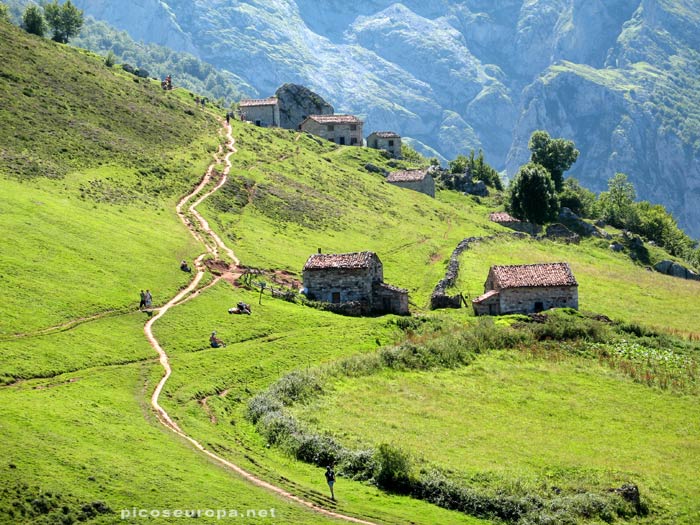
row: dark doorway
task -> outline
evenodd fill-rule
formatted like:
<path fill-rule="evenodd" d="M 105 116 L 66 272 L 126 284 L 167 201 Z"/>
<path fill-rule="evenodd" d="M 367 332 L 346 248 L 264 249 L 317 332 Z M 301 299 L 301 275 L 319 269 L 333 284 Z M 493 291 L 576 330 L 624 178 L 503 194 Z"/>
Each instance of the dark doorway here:
<path fill-rule="evenodd" d="M 341 145 L 345 145 L 345 138 L 346 137 L 342 136 L 340 137 L 339 138 L 338 143 Z"/>
<path fill-rule="evenodd" d="M 537 313 L 544 311 L 544 307 L 543 302 L 538 302 L 540 301 L 536 302 L 535 301 L 534 310 Z"/>
<path fill-rule="evenodd" d="M 332 292 L 332 303 L 340 303 L 340 292 Z"/>

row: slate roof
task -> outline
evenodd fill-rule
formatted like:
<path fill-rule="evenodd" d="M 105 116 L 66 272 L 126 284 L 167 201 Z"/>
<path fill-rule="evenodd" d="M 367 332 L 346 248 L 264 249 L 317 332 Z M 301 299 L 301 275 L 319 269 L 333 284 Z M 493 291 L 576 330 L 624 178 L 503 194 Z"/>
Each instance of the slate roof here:
<path fill-rule="evenodd" d="M 476 298 L 471 301 L 474 303 L 479 303 L 483 302 L 492 297 L 500 295 L 498 290 L 491 290 L 487 292 Z"/>
<path fill-rule="evenodd" d="M 406 170 L 394 172 L 390 173 L 387 177 L 387 182 L 418 182 L 423 180 L 427 176 L 428 170 L 426 169 L 418 169 L 416 170 Z"/>
<path fill-rule="evenodd" d="M 387 283 L 382 282 L 380 283 L 376 283 L 375 286 L 395 292 L 404 293 L 408 293 L 408 290 L 403 288 L 398 287 Z"/>
<path fill-rule="evenodd" d="M 392 131 L 377 131 L 372 133 L 369 136 L 374 135 L 380 138 L 388 139 L 393 138 L 402 138 L 398 134 Z"/>
<path fill-rule="evenodd" d="M 520 220 L 513 217 L 506 212 L 493 212 L 489 214 L 490 221 L 499 223 L 503 222 L 521 222 Z"/>
<path fill-rule="evenodd" d="M 305 271 L 310 270 L 333 269 L 356 269 L 369 268 L 372 260 L 376 256 L 374 252 L 367 251 L 363 252 L 358 252 L 338 254 L 315 254 L 310 256 L 303 269 Z"/>
<path fill-rule="evenodd" d="M 566 263 L 540 263 L 538 264 L 503 266 L 491 266 L 491 272 L 494 277 L 494 289 L 510 288 L 533 287 L 574 286 L 579 286 L 568 264 Z"/>
<path fill-rule="evenodd" d="M 242 99 L 239 103 L 239 107 L 263 106 L 276 105 L 279 100 L 275 97 L 271 97 L 263 99 Z"/>
<path fill-rule="evenodd" d="M 311 115 L 306 118 L 311 119 L 319 123 L 324 124 L 342 124 L 346 123 L 353 124 L 360 124 L 363 122 L 354 115 Z"/>

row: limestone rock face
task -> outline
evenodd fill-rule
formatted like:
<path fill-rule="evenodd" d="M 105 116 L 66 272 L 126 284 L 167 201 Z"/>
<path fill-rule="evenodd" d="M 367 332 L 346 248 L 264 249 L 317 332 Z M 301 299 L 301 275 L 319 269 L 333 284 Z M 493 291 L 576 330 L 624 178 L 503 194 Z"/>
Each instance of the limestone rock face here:
<path fill-rule="evenodd" d="M 304 119 L 310 115 L 325 115 L 334 113 L 334 108 L 319 95 L 305 87 L 297 84 L 287 83 L 276 90 L 275 95 L 278 99 L 280 110 L 280 127 L 288 129 L 297 129 Z"/>
<path fill-rule="evenodd" d="M 691 280 L 700 280 L 700 275 L 674 261 L 664 260 L 655 265 L 654 269 L 659 272 L 668 275 L 679 278 Z"/>

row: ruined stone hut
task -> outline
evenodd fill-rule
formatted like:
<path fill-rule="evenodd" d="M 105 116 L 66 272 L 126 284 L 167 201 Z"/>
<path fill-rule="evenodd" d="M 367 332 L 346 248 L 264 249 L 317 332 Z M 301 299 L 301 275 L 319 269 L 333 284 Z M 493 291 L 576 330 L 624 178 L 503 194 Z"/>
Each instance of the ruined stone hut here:
<path fill-rule="evenodd" d="M 490 221 L 494 222 L 510 229 L 533 235 L 539 232 L 539 227 L 529 222 L 519 220 L 506 212 L 491 212 L 489 216 Z"/>
<path fill-rule="evenodd" d="M 475 315 L 498 315 L 514 313 L 533 313 L 552 308 L 568 307 L 578 309 L 578 284 L 568 264 L 564 263 L 542 263 L 526 265 L 491 266 L 484 288 L 485 293 L 472 301 Z"/>
<path fill-rule="evenodd" d="M 303 269 L 303 282 L 308 299 L 337 304 L 355 302 L 360 304 L 361 313 L 393 313 L 401 315 L 408 315 L 408 291 L 383 283 L 383 266 L 378 256 L 371 251 L 338 254 L 315 254 L 309 257 Z"/>
<path fill-rule="evenodd" d="M 424 169 L 418 169 L 393 172 L 388 175 L 386 180 L 393 185 L 417 191 L 433 197 L 435 196 L 435 183 L 433 178 L 430 174 L 428 168 Z"/>
<path fill-rule="evenodd" d="M 363 146 L 363 121 L 352 115 L 310 115 L 300 124 L 300 130 L 323 138 L 340 145 L 348 145 Z"/>
<path fill-rule="evenodd" d="M 402 158 L 401 147 L 402 145 L 401 136 L 392 131 L 374 131 L 367 138 L 367 147 L 386 151 L 394 158 Z"/>
<path fill-rule="evenodd" d="M 267 127 L 278 127 L 280 124 L 280 112 L 278 100 L 275 96 L 263 99 L 242 99 L 239 103 L 239 108 L 241 120 L 251 122 L 258 126 Z"/>

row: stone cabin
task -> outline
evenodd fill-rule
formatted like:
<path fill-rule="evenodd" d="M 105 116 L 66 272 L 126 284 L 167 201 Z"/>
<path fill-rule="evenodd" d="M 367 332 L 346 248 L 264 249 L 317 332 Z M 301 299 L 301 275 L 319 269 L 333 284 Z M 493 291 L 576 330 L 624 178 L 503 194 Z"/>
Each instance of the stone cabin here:
<path fill-rule="evenodd" d="M 401 148 L 402 144 L 401 140 L 401 136 L 394 132 L 390 131 L 376 131 L 367 136 L 367 147 L 387 151 L 392 157 L 397 159 L 402 157 Z"/>
<path fill-rule="evenodd" d="M 346 145 L 363 146 L 363 121 L 352 115 L 310 115 L 300 125 L 300 130 L 323 138 L 341 145 Z"/>
<path fill-rule="evenodd" d="M 561 308 L 566 307 L 578 309 L 578 284 L 568 264 L 564 263 L 542 263 L 526 265 L 491 266 L 484 288 L 485 293 L 472 301 L 475 315 L 498 315 L 516 313 L 529 314 L 553 308 Z"/>
<path fill-rule="evenodd" d="M 278 127 L 280 124 L 280 110 L 278 100 L 275 96 L 263 99 L 242 99 L 239 104 L 239 108 L 241 120 L 251 122 L 258 126 L 267 127 Z"/>
<path fill-rule="evenodd" d="M 538 226 L 529 222 L 519 220 L 506 212 L 492 212 L 489 216 L 489 220 L 513 230 L 533 235 L 537 234 L 540 230 Z"/>
<path fill-rule="evenodd" d="M 360 303 L 362 313 L 392 313 L 402 315 L 409 315 L 408 302 L 408 291 L 383 283 L 383 266 L 377 255 L 371 251 L 362 252 L 335 254 L 315 254 L 309 257 L 303 269 L 303 283 L 308 299 L 337 304 L 355 302 Z"/>
<path fill-rule="evenodd" d="M 435 183 L 433 178 L 428 169 L 423 169 L 405 170 L 390 173 L 387 177 L 387 182 L 396 186 L 409 189 L 423 193 L 435 198 Z"/>

